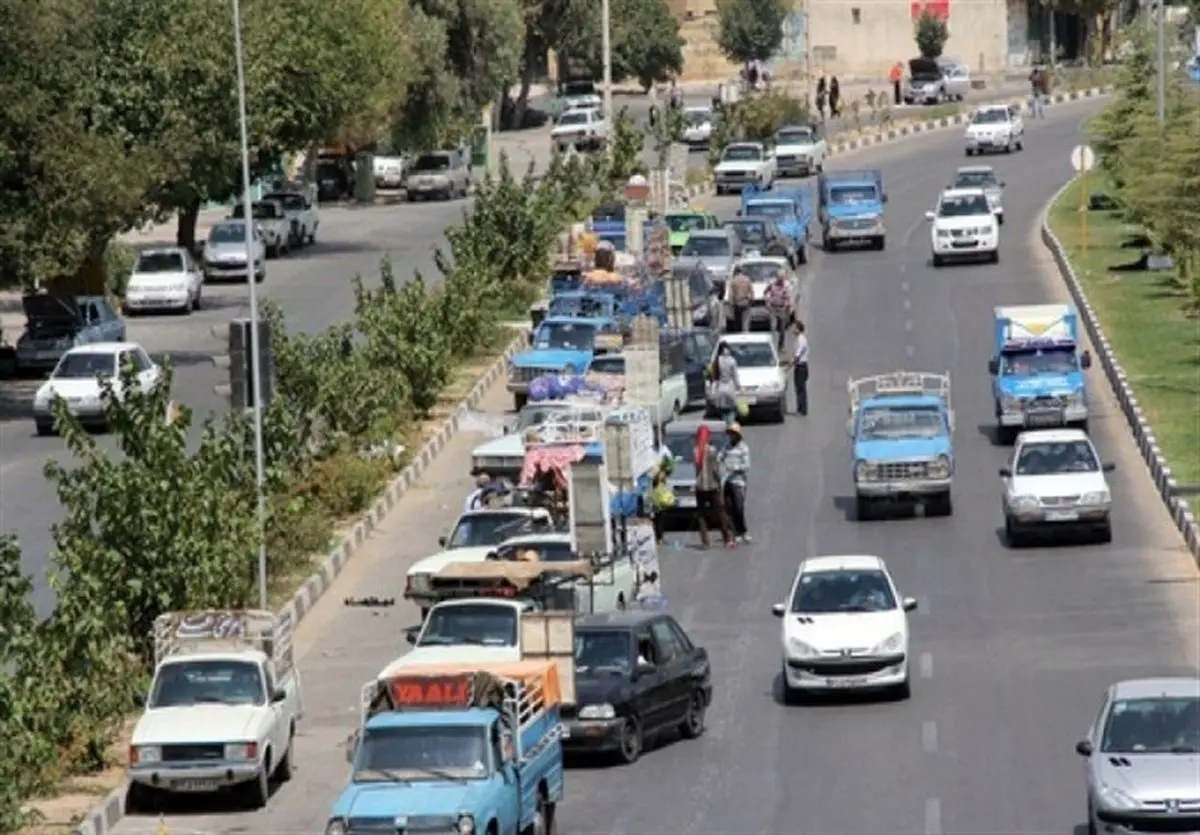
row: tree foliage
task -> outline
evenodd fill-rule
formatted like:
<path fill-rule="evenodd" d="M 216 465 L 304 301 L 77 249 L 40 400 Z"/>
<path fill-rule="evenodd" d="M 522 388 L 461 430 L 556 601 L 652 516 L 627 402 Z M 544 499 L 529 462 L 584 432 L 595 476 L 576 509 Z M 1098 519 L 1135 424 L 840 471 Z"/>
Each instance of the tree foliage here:
<path fill-rule="evenodd" d="M 727 59 L 736 64 L 744 64 L 755 61 L 768 61 L 777 53 L 783 41 L 783 25 L 790 11 L 790 4 L 782 0 L 717 0 L 717 10 L 720 22 L 718 31 L 717 44 Z"/>
<path fill-rule="evenodd" d="M 914 24 L 914 39 L 920 56 L 927 59 L 935 59 L 941 56 L 949 36 L 947 22 L 935 14 L 929 6 L 924 6 Z"/>

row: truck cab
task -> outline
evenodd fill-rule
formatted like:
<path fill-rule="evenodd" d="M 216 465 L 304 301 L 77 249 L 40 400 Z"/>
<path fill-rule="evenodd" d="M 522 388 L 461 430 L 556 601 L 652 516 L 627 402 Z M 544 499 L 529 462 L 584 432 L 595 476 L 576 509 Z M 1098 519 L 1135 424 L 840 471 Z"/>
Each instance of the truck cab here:
<path fill-rule="evenodd" d="M 886 240 L 886 229 L 884 221 L 884 207 L 887 201 L 881 170 L 869 170 L 826 172 L 818 177 L 818 221 L 821 225 L 823 248 L 830 253 L 845 244 L 866 242 L 875 250 L 884 250 Z"/>
<path fill-rule="evenodd" d="M 293 237 L 291 229 L 292 225 L 282 203 L 273 199 L 264 199 L 253 202 L 251 209 L 256 226 L 261 230 L 264 238 L 267 256 L 272 258 L 289 251 L 292 245 Z M 233 207 L 230 215 L 230 219 L 244 219 L 244 206 L 239 203 Z"/>
<path fill-rule="evenodd" d="M 811 197 L 808 191 L 803 189 L 786 189 L 778 187 L 765 194 L 752 187 L 747 187 L 741 194 L 741 206 L 738 212 L 739 217 L 764 217 L 773 220 L 779 230 L 792 243 L 798 264 L 805 264 L 808 260 L 809 227 L 812 217 Z"/>
<path fill-rule="evenodd" d="M 670 244 L 672 255 L 677 256 L 681 253 L 685 244 L 693 231 L 718 228 L 720 223 L 716 216 L 710 212 L 698 210 L 668 212 L 665 216 L 665 221 L 668 227 Z"/>
<path fill-rule="evenodd" d="M 548 316 L 533 332 L 530 348 L 514 356 L 510 362 L 508 370 L 507 389 L 513 394 L 515 410 L 521 410 L 528 398 L 529 384 L 538 377 L 563 373 L 581 374 L 587 372 L 594 354 L 605 349 L 615 335 L 615 348 L 620 347 L 622 341 L 619 323 L 614 319 L 590 318 L 575 316 Z"/>
<path fill-rule="evenodd" d="M 899 371 L 848 381 L 851 413 L 846 429 L 853 441 L 856 516 L 861 522 L 873 518 L 877 509 L 888 503 L 918 503 L 924 505 L 926 516 L 949 516 L 952 512 L 951 484 L 954 470 L 953 447 L 954 414 L 951 405 L 949 375 L 924 372 Z"/>
<path fill-rule="evenodd" d="M 1085 370 L 1091 366 L 1091 355 L 1079 346 L 1078 315 L 1072 306 L 1065 304 L 996 307 L 994 311 L 995 354 L 989 363 L 998 436 L 1001 443 L 1011 443 L 1021 430 L 1070 426 L 1086 429 L 1089 414 L 1087 399 Z"/>
<path fill-rule="evenodd" d="M 559 708 L 566 696 L 554 663 L 542 661 L 418 668 L 366 684 L 363 689 L 361 726 L 346 748 L 352 771 L 348 783 L 332 806 L 325 829 L 326 835 L 351 835 L 362 832 L 516 833 L 553 831 L 556 810 L 563 797 L 564 777 Z"/>

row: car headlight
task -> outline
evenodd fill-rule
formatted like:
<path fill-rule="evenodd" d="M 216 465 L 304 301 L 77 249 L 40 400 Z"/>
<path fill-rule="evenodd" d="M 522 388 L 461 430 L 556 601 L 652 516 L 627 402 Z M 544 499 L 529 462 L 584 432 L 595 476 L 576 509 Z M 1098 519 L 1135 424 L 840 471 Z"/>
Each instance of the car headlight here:
<path fill-rule="evenodd" d="M 1036 510 L 1039 506 L 1038 500 L 1035 496 L 1027 495 L 1019 495 L 1012 498 L 1012 504 L 1015 510 L 1021 511 Z"/>
<path fill-rule="evenodd" d="M 903 649 L 904 643 L 904 634 L 897 632 L 875 646 L 872 651 L 873 654 L 885 654 L 898 652 Z"/>
<path fill-rule="evenodd" d="M 462 835 L 472 835 L 475 830 L 475 824 L 474 819 L 471 815 L 465 814 L 461 814 L 458 821 L 457 831 Z"/>
<path fill-rule="evenodd" d="M 1111 495 L 1109 491 L 1104 490 L 1085 493 L 1081 498 L 1081 504 L 1088 505 L 1101 505 L 1106 506 L 1111 503 Z"/>
<path fill-rule="evenodd" d="M 1001 398 L 1001 406 L 1004 411 L 1019 411 L 1021 407 L 1021 398 L 1011 395 L 1003 395 Z"/>
<path fill-rule="evenodd" d="M 243 761 L 256 760 L 258 747 L 256 743 L 243 743 L 227 743 L 224 747 L 224 759 L 228 760 Z"/>
<path fill-rule="evenodd" d="M 778 381 L 774 381 L 764 384 L 760 389 L 761 391 L 767 393 L 780 393 L 785 387 L 783 383 Z"/>
<path fill-rule="evenodd" d="M 408 577 L 409 590 L 413 593 L 420 594 L 428 594 L 431 588 L 431 577 L 427 574 L 413 574 Z"/>
<path fill-rule="evenodd" d="M 328 822 L 325 832 L 325 835 L 346 835 L 347 830 L 344 820 L 336 818 Z"/>
<path fill-rule="evenodd" d="M 792 657 L 801 658 L 812 657 L 818 654 L 815 648 L 795 638 L 788 640 L 787 644 L 788 652 Z"/>
<path fill-rule="evenodd" d="M 855 463 L 854 474 L 855 480 L 858 481 L 864 480 L 867 478 L 870 469 L 868 464 L 864 461 L 859 460 Z"/>
<path fill-rule="evenodd" d="M 146 746 L 138 746 L 134 748 L 135 756 L 137 764 L 152 764 L 161 762 L 161 746 L 152 745 Z"/>
<path fill-rule="evenodd" d="M 1086 403 L 1085 396 L 1083 391 L 1076 391 L 1068 395 L 1066 399 L 1069 407 L 1083 407 Z"/>
<path fill-rule="evenodd" d="M 930 464 L 929 473 L 935 478 L 943 478 L 948 477 L 951 473 L 952 462 L 948 455 L 939 455 L 937 459 Z"/>
<path fill-rule="evenodd" d="M 937 229 L 936 234 L 939 239 L 947 239 L 951 237 L 950 231 L 945 229 Z"/>
<path fill-rule="evenodd" d="M 1113 809 L 1131 809 L 1136 808 L 1139 804 L 1128 794 L 1111 786 L 1103 786 L 1098 793 L 1099 798 L 1104 806 Z"/>
<path fill-rule="evenodd" d="M 580 709 L 578 715 L 580 719 L 589 720 L 607 720 L 615 718 L 615 709 L 611 704 L 605 703 L 600 704 L 586 705 Z"/>

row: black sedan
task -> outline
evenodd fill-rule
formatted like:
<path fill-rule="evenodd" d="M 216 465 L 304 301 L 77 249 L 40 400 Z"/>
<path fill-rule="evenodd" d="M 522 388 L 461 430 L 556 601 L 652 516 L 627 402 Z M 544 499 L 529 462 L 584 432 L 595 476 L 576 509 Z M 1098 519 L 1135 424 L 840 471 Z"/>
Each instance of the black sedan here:
<path fill-rule="evenodd" d="M 666 612 L 628 611 L 584 616 L 577 620 L 575 629 L 576 705 L 563 708 L 563 721 L 568 734 L 563 743 L 566 753 L 599 753 L 614 756 L 625 765 L 638 761 L 648 742 L 666 732 L 676 730 L 686 739 L 698 738 L 704 731 L 706 711 L 713 698 L 708 651 L 694 645 L 682 627 Z"/>

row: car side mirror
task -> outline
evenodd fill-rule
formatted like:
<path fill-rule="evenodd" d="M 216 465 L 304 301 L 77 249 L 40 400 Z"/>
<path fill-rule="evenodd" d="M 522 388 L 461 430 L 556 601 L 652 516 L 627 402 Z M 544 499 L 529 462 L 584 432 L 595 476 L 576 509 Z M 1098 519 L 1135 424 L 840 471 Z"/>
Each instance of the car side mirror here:
<path fill-rule="evenodd" d="M 653 674 L 657 671 L 657 665 L 645 661 L 641 661 L 637 664 L 636 671 L 637 676 L 640 677 Z"/>
<path fill-rule="evenodd" d="M 1108 473 L 1114 472 L 1116 468 L 1116 464 L 1111 462 L 1102 464 L 1102 471 Z"/>
<path fill-rule="evenodd" d="M 286 700 L 288 693 L 284 688 L 278 687 L 273 691 L 271 701 L 274 705 L 280 703 Z"/>
<path fill-rule="evenodd" d="M 445 535 L 438 538 L 439 547 L 440 546 L 444 548 L 446 546 L 448 539 Z"/>
<path fill-rule="evenodd" d="M 1000 368 L 999 359 L 993 358 L 988 361 L 988 373 L 993 376 L 998 375 Z"/>
<path fill-rule="evenodd" d="M 421 627 L 416 626 L 407 628 L 404 631 L 406 643 L 415 646 L 420 633 Z"/>
<path fill-rule="evenodd" d="M 345 745 L 346 759 L 347 763 L 352 764 L 355 760 L 358 748 L 361 741 L 361 730 L 355 730 L 347 739 Z"/>
<path fill-rule="evenodd" d="M 886 204 L 889 202 L 889 198 L 887 194 L 886 193 L 882 195 L 881 203 Z"/>
<path fill-rule="evenodd" d="M 854 433 L 854 429 L 855 423 L 854 418 L 847 419 L 846 427 L 846 431 L 848 436 L 853 437 Z"/>
<path fill-rule="evenodd" d="M 771 609 L 773 616 L 781 618 L 786 614 L 786 605 L 783 603 L 777 603 L 772 605 Z"/>
<path fill-rule="evenodd" d="M 915 598 L 907 597 L 902 599 L 902 607 L 905 612 L 911 612 L 916 611 L 919 607 L 918 602 Z"/>
<path fill-rule="evenodd" d="M 998 470 L 999 475 L 1003 478 L 1008 478 L 1012 477 L 1012 472 L 1010 468 L 1006 467 L 1003 467 Z"/>
<path fill-rule="evenodd" d="M 925 211 L 925 218 L 930 221 L 934 220 L 936 216 L 934 211 Z"/>
<path fill-rule="evenodd" d="M 1078 742 L 1075 747 L 1075 750 L 1077 754 L 1083 757 L 1090 757 L 1094 752 L 1094 746 L 1090 740 L 1085 739 Z"/>
<path fill-rule="evenodd" d="M 1092 358 L 1090 352 L 1085 350 L 1080 357 L 1080 365 L 1082 369 L 1087 369 L 1091 367 L 1092 363 Z"/>

